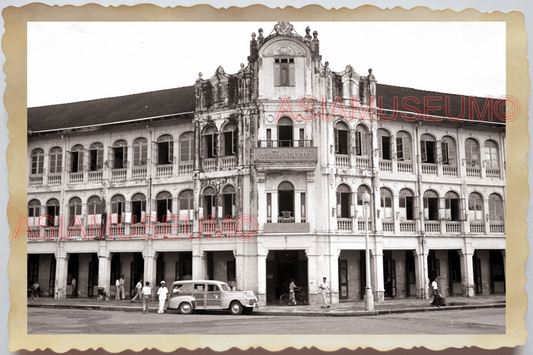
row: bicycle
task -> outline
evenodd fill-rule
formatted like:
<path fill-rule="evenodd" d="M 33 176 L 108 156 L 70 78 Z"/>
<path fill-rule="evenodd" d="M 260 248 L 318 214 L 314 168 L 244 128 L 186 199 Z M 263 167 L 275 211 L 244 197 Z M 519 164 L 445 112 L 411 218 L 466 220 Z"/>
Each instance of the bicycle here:
<path fill-rule="evenodd" d="M 307 301 L 301 291 L 301 287 L 296 287 L 295 290 L 295 299 L 297 303 L 302 304 L 307 304 Z M 290 293 L 289 292 L 282 294 L 280 297 L 280 304 L 283 306 L 287 306 L 289 305 L 290 297 Z"/>

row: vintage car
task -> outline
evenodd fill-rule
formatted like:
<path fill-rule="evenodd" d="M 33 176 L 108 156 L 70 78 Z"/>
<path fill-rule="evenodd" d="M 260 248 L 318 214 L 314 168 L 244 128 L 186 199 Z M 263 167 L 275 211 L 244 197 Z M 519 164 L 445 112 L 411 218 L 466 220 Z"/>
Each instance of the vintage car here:
<path fill-rule="evenodd" d="M 258 300 L 253 291 L 234 291 L 226 282 L 211 280 L 187 280 L 185 281 L 177 281 L 173 282 L 170 292 L 170 297 L 168 307 L 170 309 L 177 309 L 183 314 L 189 314 L 196 310 L 211 310 L 228 309 L 232 314 L 237 315 L 242 313 L 247 314 L 252 313 L 254 307 L 258 307 Z"/>

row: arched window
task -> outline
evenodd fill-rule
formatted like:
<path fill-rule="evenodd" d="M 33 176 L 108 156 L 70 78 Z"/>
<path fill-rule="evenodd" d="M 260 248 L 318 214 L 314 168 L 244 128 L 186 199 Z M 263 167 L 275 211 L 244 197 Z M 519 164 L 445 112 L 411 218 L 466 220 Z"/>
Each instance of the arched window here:
<path fill-rule="evenodd" d="M 38 148 L 32 151 L 31 156 L 31 173 L 32 175 L 43 174 L 44 160 L 44 152 L 42 149 Z"/>
<path fill-rule="evenodd" d="M 210 186 L 204 189 L 203 194 L 203 206 L 204 218 L 207 219 L 210 215 L 213 219 L 214 218 L 216 217 L 215 213 L 216 209 L 216 192 L 214 188 Z"/>
<path fill-rule="evenodd" d="M 193 208 L 194 199 L 193 190 L 185 190 L 180 193 L 178 197 L 179 213 L 180 218 L 183 219 L 187 218 L 188 220 L 192 220 L 193 218 Z"/>
<path fill-rule="evenodd" d="M 73 173 L 83 172 L 84 156 L 84 150 L 83 146 L 78 144 L 73 147 L 69 155 L 66 156 L 70 158 L 70 163 L 67 163 L 67 167 L 71 170 L 69 171 Z"/>
<path fill-rule="evenodd" d="M 238 133 L 237 124 L 231 123 L 224 126 L 223 130 L 222 141 L 223 152 L 224 156 L 233 156 L 237 154 L 237 143 Z"/>
<path fill-rule="evenodd" d="M 112 163 L 113 169 L 123 169 L 127 168 L 127 158 L 128 151 L 127 142 L 124 140 L 118 140 L 113 144 L 113 148 L 110 151 L 110 155 L 109 159 Z"/>
<path fill-rule="evenodd" d="M 274 58 L 274 86 L 279 87 L 295 86 L 295 67 L 294 58 Z"/>
<path fill-rule="evenodd" d="M 456 144 L 454 138 L 448 136 L 444 136 L 441 141 L 441 162 L 448 165 L 457 166 Z"/>
<path fill-rule="evenodd" d="M 399 193 L 399 216 L 400 220 L 414 220 L 414 195 L 412 191 L 408 189 L 402 189 Z"/>
<path fill-rule="evenodd" d="M 396 132 L 396 155 L 398 161 L 411 161 L 412 152 L 411 154 L 412 148 L 411 137 L 408 132 L 402 131 Z"/>
<path fill-rule="evenodd" d="M 148 155 L 147 157 L 148 147 L 148 143 L 146 138 L 140 137 L 136 139 L 135 139 L 133 143 L 133 154 L 134 166 L 138 167 L 139 166 L 143 166 L 147 165 Z"/>
<path fill-rule="evenodd" d="M 125 209 L 125 200 L 124 196 L 120 195 L 116 195 L 111 198 L 111 218 L 112 216 L 111 222 L 114 224 L 121 224 L 122 222 L 122 217 L 124 213 Z"/>
<path fill-rule="evenodd" d="M 90 152 L 90 171 L 99 171 L 103 169 L 103 158 L 104 148 L 102 143 L 95 143 L 91 144 L 89 154 Z"/>
<path fill-rule="evenodd" d="M 88 223 L 91 224 L 100 225 L 101 221 L 101 217 L 103 210 L 103 205 L 104 201 L 98 196 L 93 196 L 88 199 L 87 206 Z"/>
<path fill-rule="evenodd" d="M 364 208 L 363 197 L 363 196 L 365 192 L 372 196 L 371 191 L 368 186 L 364 185 L 362 185 L 358 187 L 357 192 L 357 205 L 358 217 L 364 218 L 365 214 Z M 370 212 L 372 208 L 372 198 L 371 196 L 370 198 L 368 209 L 368 219 L 370 216 Z"/>
<path fill-rule="evenodd" d="M 57 199 L 53 198 L 53 199 L 48 200 L 46 204 L 47 208 L 47 220 L 46 224 L 49 226 L 58 226 L 59 224 L 59 217 L 60 207 L 59 202 Z"/>
<path fill-rule="evenodd" d="M 475 139 L 469 138 L 465 140 L 465 149 L 466 161 L 467 167 L 479 167 L 480 165 L 479 147 L 478 143 Z"/>
<path fill-rule="evenodd" d="M 459 195 L 452 191 L 450 191 L 445 194 L 445 216 L 446 220 L 456 221 L 460 221 L 460 204 Z"/>
<path fill-rule="evenodd" d="M 172 196 L 169 192 L 165 191 L 158 193 L 156 198 L 157 202 L 157 218 L 160 224 L 166 222 L 166 219 L 169 218 L 172 213 Z"/>
<path fill-rule="evenodd" d="M 439 196 L 435 191 L 431 190 L 426 190 L 423 195 L 424 211 L 424 216 L 426 220 L 437 221 L 439 216 Z"/>
<path fill-rule="evenodd" d="M 180 137 L 180 163 L 191 163 L 194 159 L 194 133 L 192 132 L 185 132 L 187 133 L 183 133 Z"/>
<path fill-rule="evenodd" d="M 486 140 L 484 146 L 485 144 L 485 155 L 486 167 L 489 168 L 499 168 L 499 157 L 498 146 L 496 142 L 492 140 Z"/>
<path fill-rule="evenodd" d="M 209 125 L 204 129 L 203 136 L 202 153 L 202 157 L 208 159 L 217 157 L 217 149 L 218 133 L 217 128 L 213 125 Z"/>
<path fill-rule="evenodd" d="M 381 207 L 383 211 L 383 218 L 386 219 L 393 219 L 393 208 L 392 204 L 393 198 L 392 192 L 387 188 L 382 187 L 380 189 L 381 203 Z"/>
<path fill-rule="evenodd" d="M 62 170 L 62 149 L 59 147 L 54 147 L 50 149 L 49 173 L 52 174 L 60 174 Z"/>
<path fill-rule="evenodd" d="M 340 154 L 347 155 L 349 151 L 349 127 L 343 122 L 340 121 L 335 124 L 334 134 L 335 146 L 335 153 Z"/>
<path fill-rule="evenodd" d="M 223 214 L 222 217 L 225 218 L 233 218 L 235 215 L 236 195 L 234 186 L 230 185 L 228 185 L 223 188 L 222 193 Z"/>
<path fill-rule="evenodd" d="M 69 204 L 69 226 L 72 227 L 74 226 L 74 222 L 75 216 L 81 216 L 81 213 L 82 203 L 81 199 L 77 197 L 74 197 L 70 199 Z M 76 225 L 76 229 L 77 228 L 81 227 L 78 225 Z"/>
<path fill-rule="evenodd" d="M 294 188 L 293 184 L 287 181 L 284 181 L 279 184 L 278 189 L 278 215 L 283 223 L 290 223 L 294 222 Z"/>
<path fill-rule="evenodd" d="M 288 117 L 284 116 L 278 120 L 278 147 L 293 147 L 293 120 Z"/>
<path fill-rule="evenodd" d="M 489 196 L 489 218 L 491 222 L 504 222 L 505 219 L 503 211 L 503 202 L 501 196 L 498 194 L 494 193 Z"/>
<path fill-rule="evenodd" d="M 40 208 L 41 208 L 40 203 L 40 201 L 34 199 L 28 202 L 28 225 L 31 227 L 35 227 L 39 226 Z"/>
<path fill-rule="evenodd" d="M 345 184 L 340 184 L 337 188 L 336 192 L 337 208 L 337 218 L 349 218 L 351 215 L 351 204 L 352 206 L 351 190 L 349 186 Z"/>
<path fill-rule="evenodd" d="M 371 150 L 370 147 L 370 141 L 369 137 L 368 130 L 364 125 L 360 124 L 356 126 L 355 135 L 356 133 L 355 142 L 355 155 L 361 156 L 365 156 L 369 155 Z"/>
<path fill-rule="evenodd" d="M 172 164 L 173 160 L 173 136 L 166 134 L 159 137 L 157 141 L 157 152 L 153 155 L 157 154 L 157 165 L 167 165 Z"/>
<path fill-rule="evenodd" d="M 142 223 L 146 213 L 146 198 L 144 194 L 140 193 L 136 193 L 136 194 L 132 196 L 131 201 L 132 219 L 131 223 L 134 224 Z"/>
<path fill-rule="evenodd" d="M 381 128 L 377 130 L 379 155 L 381 159 L 386 160 L 391 160 L 391 140 L 390 133 L 386 130 Z"/>
<path fill-rule="evenodd" d="M 436 143 L 435 139 L 432 135 L 428 134 L 423 134 L 420 139 L 421 157 L 422 162 L 427 163 L 436 163 Z"/>
<path fill-rule="evenodd" d="M 483 200 L 482 196 L 478 193 L 474 192 L 469 195 L 469 220 L 472 221 L 483 221 Z"/>

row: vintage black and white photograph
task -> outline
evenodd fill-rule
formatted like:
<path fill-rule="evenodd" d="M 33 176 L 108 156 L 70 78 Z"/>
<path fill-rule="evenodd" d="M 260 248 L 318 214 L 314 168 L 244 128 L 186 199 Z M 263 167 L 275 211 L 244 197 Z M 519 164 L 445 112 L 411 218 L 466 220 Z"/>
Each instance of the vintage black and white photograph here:
<path fill-rule="evenodd" d="M 518 116 L 518 101 L 506 95 L 506 22 L 288 22 L 28 22 L 27 30 L 27 332 L 31 335 L 181 334 L 378 335 L 506 335 L 506 125 Z"/>

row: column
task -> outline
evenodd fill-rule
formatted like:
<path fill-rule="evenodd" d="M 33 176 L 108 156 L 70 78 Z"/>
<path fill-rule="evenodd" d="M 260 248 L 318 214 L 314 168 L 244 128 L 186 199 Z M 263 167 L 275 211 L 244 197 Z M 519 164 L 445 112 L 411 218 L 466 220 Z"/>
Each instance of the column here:
<path fill-rule="evenodd" d="M 312 233 L 316 232 L 316 219 L 315 214 L 318 210 L 314 207 L 318 205 L 317 199 L 320 199 L 316 196 L 315 187 L 315 173 L 315 171 L 307 172 L 307 186 L 305 206 L 305 211 L 306 215 L 305 217 L 306 221 L 310 226 L 310 232 Z"/>
<path fill-rule="evenodd" d="M 416 297 L 419 298 L 425 299 L 429 298 L 429 290 L 428 269 L 427 258 L 428 260 L 429 251 L 427 247 L 424 242 L 419 245 L 418 249 L 414 251 L 416 280 L 417 288 Z"/>
<path fill-rule="evenodd" d="M 193 245 L 193 250 L 192 254 L 193 258 L 192 265 L 193 273 L 192 278 L 196 280 L 203 280 L 207 278 L 206 271 L 206 260 L 204 251 L 200 249 L 200 245 Z"/>
<path fill-rule="evenodd" d="M 329 272 L 330 278 L 331 300 L 332 305 L 333 304 L 339 303 L 339 273 L 338 266 L 339 262 L 338 262 L 341 250 L 339 249 L 331 249 L 331 255 L 328 256 L 330 260 L 330 274 Z"/>
<path fill-rule="evenodd" d="M 106 296 L 109 297 L 110 293 L 111 262 L 112 258 L 112 253 L 109 252 L 106 246 L 106 240 L 99 240 L 99 248 L 97 254 L 99 262 L 98 275 L 98 288 L 103 288 Z"/>
<path fill-rule="evenodd" d="M 266 265 L 266 259 L 268 254 L 268 250 L 264 249 L 258 243 L 257 258 L 258 265 L 257 269 L 258 271 L 257 278 L 257 282 L 258 286 L 257 297 L 258 297 L 260 306 L 266 306 L 266 272 L 267 274 Z"/>
<path fill-rule="evenodd" d="M 132 170 L 134 162 L 133 148 L 132 144 L 124 147 L 124 149 L 126 152 L 127 161 L 126 162 L 126 179 L 127 181 L 131 181 L 132 177 Z"/>
<path fill-rule="evenodd" d="M 319 291 L 318 287 L 321 281 L 323 276 L 327 276 L 325 272 L 319 272 L 317 266 L 318 257 L 316 249 L 316 244 L 312 242 L 312 247 L 308 250 L 306 250 L 306 254 L 308 259 L 308 274 L 309 300 L 309 304 L 319 304 L 322 302 L 321 295 L 318 295 Z"/>
<path fill-rule="evenodd" d="M 384 302 L 384 286 L 383 263 L 383 252 L 381 243 L 376 243 L 375 248 L 370 250 L 371 262 L 371 270 L 372 274 L 371 276 L 373 292 L 374 298 L 376 302 Z"/>
<path fill-rule="evenodd" d="M 237 243 L 237 249 L 234 250 L 235 265 L 235 269 L 236 274 L 235 276 L 238 290 L 248 290 L 248 288 L 245 284 L 245 277 L 246 279 L 245 273 L 244 256 L 243 252 L 242 243 Z"/>
<path fill-rule="evenodd" d="M 68 262 L 69 256 L 64 249 L 64 242 L 59 242 L 55 253 L 56 261 L 55 289 L 55 299 L 62 299 L 66 298 L 67 276 Z"/>
<path fill-rule="evenodd" d="M 157 254 L 153 248 L 152 244 L 152 240 L 145 240 L 145 246 L 142 252 L 143 257 L 144 261 L 144 273 L 143 277 L 145 282 L 150 282 L 150 286 L 153 290 L 157 286 L 156 282 Z"/>
<path fill-rule="evenodd" d="M 475 295 L 474 279 L 473 264 L 473 259 L 474 249 L 471 244 L 467 242 L 462 250 L 459 251 L 460 260 L 461 266 L 461 276 L 462 284 L 463 296 L 468 297 L 474 297 Z"/>
<path fill-rule="evenodd" d="M 294 213 L 295 223 L 301 223 L 301 197 L 300 192 L 294 192 Z"/>

